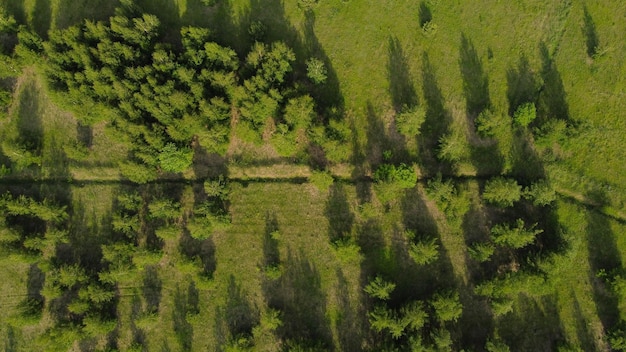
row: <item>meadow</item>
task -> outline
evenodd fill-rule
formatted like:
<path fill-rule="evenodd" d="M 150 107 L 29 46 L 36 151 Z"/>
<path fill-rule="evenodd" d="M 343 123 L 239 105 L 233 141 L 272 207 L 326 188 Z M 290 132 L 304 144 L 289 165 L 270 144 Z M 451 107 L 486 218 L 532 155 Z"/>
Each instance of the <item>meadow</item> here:
<path fill-rule="evenodd" d="M 0 122 L 0 183 L 2 216 L 0 234 L 0 336 L 6 351 L 375 351 L 463 350 L 468 351 L 626 351 L 626 296 L 623 259 L 626 247 L 626 153 L 621 146 L 624 134 L 624 5 L 620 2 L 546 1 L 342 0 L 136 0 L 137 7 L 160 18 L 161 40 L 175 52 L 182 49 L 180 28 L 191 25 L 210 28 L 212 41 L 234 50 L 234 57 L 244 62 L 254 48 L 254 24 L 262 23 L 264 43 L 285 42 L 295 53 L 284 96 L 308 93 L 316 103 L 313 129 L 337 130 L 340 138 L 315 144 L 311 131 L 304 153 L 285 156 L 273 143 L 274 121 L 261 123 L 257 137 L 249 137 L 234 106 L 227 147 L 221 155 L 202 149 L 194 136 L 192 164 L 181 172 L 164 172 L 140 185 L 119 170 L 139 153 L 107 118 L 121 120 L 119 110 L 109 110 L 93 123 L 73 110 L 49 78 L 47 50 L 28 56 L 16 49 L 9 66 L 18 70 L 0 82 L 11 95 Z M 106 21 L 124 1 L 0 0 L 0 8 L 45 41 L 53 30 L 70 28 L 86 19 Z M 32 200 L 27 204 L 63 208 L 63 220 L 17 210 L 21 195 Z M 306 81 L 308 59 L 321 59 L 328 76 L 321 86 Z M 490 186 L 502 177 L 516 186 L 490 197 Z M 402 128 L 402 118 L 419 115 L 411 134 Z M 68 283 L 63 273 L 78 269 L 82 281 Z M 521 111 L 532 103 L 532 118 L 525 124 Z M 57 230 L 66 234 L 58 241 L 52 236 Z M 545 193 L 532 193 L 547 184 Z"/>

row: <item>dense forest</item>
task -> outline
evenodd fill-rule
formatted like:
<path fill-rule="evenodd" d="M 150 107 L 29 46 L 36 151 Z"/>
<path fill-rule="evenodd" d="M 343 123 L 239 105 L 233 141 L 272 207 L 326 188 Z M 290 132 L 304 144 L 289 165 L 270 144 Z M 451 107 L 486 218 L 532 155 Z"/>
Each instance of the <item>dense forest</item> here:
<path fill-rule="evenodd" d="M 626 153 L 623 149 L 626 45 L 623 40 L 625 6 L 616 0 L 594 4 L 578 0 L 500 2 L 316 0 L 0 0 L 0 309 L 0 336 L 7 351 L 626 351 L 626 272 L 622 263 L 626 250 Z"/>

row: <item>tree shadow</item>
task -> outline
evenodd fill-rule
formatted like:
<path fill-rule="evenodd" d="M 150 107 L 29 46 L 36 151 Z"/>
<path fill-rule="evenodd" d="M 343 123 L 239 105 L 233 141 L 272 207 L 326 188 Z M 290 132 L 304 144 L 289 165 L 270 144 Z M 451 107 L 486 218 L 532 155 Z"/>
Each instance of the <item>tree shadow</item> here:
<path fill-rule="evenodd" d="M 17 127 L 19 135 L 17 142 L 23 147 L 37 155 L 41 154 L 44 142 L 44 136 L 43 123 L 41 119 L 42 112 L 42 108 L 39 104 L 38 90 L 33 79 L 29 79 L 20 90 L 18 97 L 18 102 L 16 111 L 14 116 L 17 118 Z"/>
<path fill-rule="evenodd" d="M 445 108 L 443 95 L 438 85 L 434 67 L 431 63 L 428 55 L 425 51 L 422 56 L 422 85 L 423 93 L 426 109 L 426 118 L 422 126 L 422 133 L 419 137 L 419 146 L 421 162 L 427 175 L 432 176 L 438 172 L 445 173 L 450 173 L 452 169 L 452 165 L 444 162 L 438 162 L 436 155 L 440 138 L 448 132 L 452 119 L 449 113 Z"/>
<path fill-rule="evenodd" d="M 194 147 L 193 163 L 192 165 L 196 179 L 218 178 L 220 176 L 227 178 L 228 175 L 228 171 L 225 158 L 215 153 L 208 153 L 206 149 L 195 142 Z"/>
<path fill-rule="evenodd" d="M 418 98 L 411 76 L 409 68 L 408 60 L 404 52 L 400 42 L 397 37 L 390 36 L 388 40 L 388 49 L 387 72 L 389 83 L 389 90 L 393 105 L 397 113 L 405 109 L 411 109 L 418 105 Z"/>
<path fill-rule="evenodd" d="M 37 264 L 31 264 L 27 276 L 27 297 L 19 303 L 21 314 L 25 316 L 39 316 L 42 312 L 44 305 L 44 298 L 41 293 L 44 286 L 45 278 L 45 273 L 39 268 Z"/>
<path fill-rule="evenodd" d="M 304 23 L 302 44 L 305 50 L 304 54 L 307 59 L 313 57 L 322 61 L 326 69 L 326 81 L 322 84 L 318 85 L 314 85 L 310 88 L 317 104 L 317 109 L 319 113 L 329 116 L 340 116 L 344 109 L 344 100 L 341 91 L 338 76 L 328 56 L 317 38 L 314 31 L 315 21 L 315 16 L 312 10 L 305 13 L 306 18 Z M 300 64 L 300 68 L 304 73 L 306 68 Z M 303 57 L 300 61 L 304 62 Z"/>
<path fill-rule="evenodd" d="M 357 297 L 350 297 L 349 285 L 345 276 L 340 268 L 336 268 L 336 272 L 338 283 L 336 295 L 338 300 L 339 321 L 336 327 L 339 343 L 339 349 L 343 351 L 363 351 L 364 336 L 366 336 L 366 325 L 367 317 L 362 305 L 352 303 L 354 302 L 363 302 L 363 295 L 361 291 L 357 292 Z"/>
<path fill-rule="evenodd" d="M 418 13 L 419 23 L 420 27 L 422 27 L 427 23 L 432 21 L 432 13 L 426 1 L 422 1 L 420 4 L 419 9 L 419 15 Z"/>
<path fill-rule="evenodd" d="M 575 295 L 573 291 L 571 293 L 574 299 L 573 311 L 574 315 L 576 331 L 577 336 L 580 343 L 580 347 L 585 351 L 597 351 L 599 350 L 592 332 L 588 329 L 590 324 L 582 312 L 578 298 Z"/>
<path fill-rule="evenodd" d="M 516 110 L 522 105 L 526 103 L 536 103 L 539 92 L 539 85 L 535 76 L 535 73 L 530 66 L 530 64 L 526 56 L 522 55 L 518 62 L 517 67 L 508 69 L 506 74 L 507 80 L 507 97 L 509 104 L 509 115 L 513 116 Z"/>
<path fill-rule="evenodd" d="M 593 287 L 593 297 L 599 317 L 601 321 L 605 331 L 611 331 L 611 328 L 620 320 L 618 305 L 618 299 L 608 286 L 604 280 L 610 280 L 616 272 L 620 271 L 623 265 L 618 247 L 615 233 L 612 230 L 609 218 L 593 209 L 586 209 L 587 227 L 586 226 L 588 254 L 590 266 L 589 277 Z M 604 274 L 603 278 L 598 277 L 599 272 Z"/>
<path fill-rule="evenodd" d="M 189 259 L 197 262 L 202 269 L 202 275 L 210 279 L 213 275 L 216 269 L 217 263 L 215 255 L 215 244 L 212 237 L 202 240 L 193 238 L 187 229 L 184 229 L 179 240 L 179 249 L 181 253 Z"/>
<path fill-rule="evenodd" d="M 50 0 L 36 0 L 31 14 L 32 18 L 32 22 L 31 25 L 36 33 L 42 38 L 47 38 L 49 29 L 51 28 L 52 12 Z"/>
<path fill-rule="evenodd" d="M 225 306 L 219 311 L 227 325 L 228 329 L 232 338 L 252 335 L 252 329 L 259 324 L 260 319 L 258 310 L 250 301 L 247 297 L 247 293 L 243 291 L 241 287 L 235 280 L 234 276 L 230 275 L 227 290 L 227 300 Z"/>
<path fill-rule="evenodd" d="M 64 29 L 74 25 L 82 23 L 85 19 L 99 21 L 109 20 L 107 19 L 115 14 L 115 10 L 120 4 L 119 0 L 58 0 L 58 4 L 56 8 L 54 21 L 55 29 Z"/>
<path fill-rule="evenodd" d="M 586 51 L 588 56 L 592 58 L 598 51 L 599 44 L 599 40 L 597 31 L 595 23 L 591 15 L 588 10 L 586 5 L 584 5 L 583 10 L 584 11 L 583 15 L 584 25 L 582 29 L 583 33 L 585 37 Z"/>
<path fill-rule="evenodd" d="M 279 244 L 277 239 L 275 235 L 279 230 L 278 222 L 275 213 L 266 212 L 265 217 L 265 230 L 263 244 L 263 249 L 264 267 L 277 267 L 280 263 L 280 257 Z"/>
<path fill-rule="evenodd" d="M 570 122 L 568 105 L 566 101 L 566 95 L 562 79 L 555 62 L 548 49 L 545 43 L 541 41 L 539 49 L 542 63 L 541 79 L 543 83 L 540 93 L 537 107 L 539 120 L 537 125 L 540 126 L 552 119 L 558 119 Z"/>
<path fill-rule="evenodd" d="M 172 318 L 173 328 L 179 343 L 183 351 L 192 351 L 193 333 L 194 333 L 192 325 L 187 320 L 188 307 L 187 304 L 187 298 L 183 291 L 177 286 L 173 297 L 174 308 L 172 311 Z"/>
<path fill-rule="evenodd" d="M 460 58 L 459 63 L 463 81 L 463 89 L 466 101 L 467 112 L 468 118 L 472 121 L 481 112 L 490 106 L 489 83 L 487 74 L 484 70 L 481 60 L 471 40 L 467 38 L 463 32 L 461 35 Z"/>
<path fill-rule="evenodd" d="M 146 305 L 144 310 L 149 314 L 154 314 L 158 313 L 160 303 L 162 296 L 162 288 L 163 286 L 162 281 L 159 277 L 157 267 L 156 265 L 147 265 L 144 269 L 141 288 L 143 297 Z"/>
<path fill-rule="evenodd" d="M 552 351 L 556 350 L 558 346 L 564 343 L 565 339 L 561 320 L 559 316 L 556 300 L 556 296 L 544 296 L 538 299 L 534 299 L 521 293 L 517 298 L 517 304 L 513 311 L 498 319 L 498 334 L 508 346 L 513 346 L 514 350 L 523 351 Z"/>
<path fill-rule="evenodd" d="M 10 324 L 6 324 L 6 339 L 4 343 L 4 347 L 6 352 L 17 352 L 18 350 L 18 338 L 16 332 L 17 329 Z"/>
<path fill-rule="evenodd" d="M 330 242 L 336 243 L 350 238 L 355 219 L 355 217 L 351 209 L 344 187 L 341 183 L 337 182 L 331 186 L 325 207 L 325 215 L 329 223 L 328 233 Z"/>
<path fill-rule="evenodd" d="M 93 127 L 90 125 L 83 125 L 79 120 L 76 126 L 77 138 L 79 144 L 87 148 L 91 149 L 93 145 Z"/>
<path fill-rule="evenodd" d="M 284 341 L 293 341 L 303 345 L 321 345 L 326 349 L 333 349 L 332 337 L 326 312 L 327 298 L 321 286 L 320 275 L 315 265 L 301 252 L 295 255 L 289 249 L 284 266 L 285 270 L 281 277 L 275 290 L 269 299 L 269 306 L 282 312 L 283 324 L 277 331 Z"/>
<path fill-rule="evenodd" d="M 18 24 L 27 24 L 27 17 L 26 12 L 24 6 L 24 0 L 7 0 L 2 3 L 3 7 L 7 12 L 7 14 L 12 15 L 15 19 Z"/>

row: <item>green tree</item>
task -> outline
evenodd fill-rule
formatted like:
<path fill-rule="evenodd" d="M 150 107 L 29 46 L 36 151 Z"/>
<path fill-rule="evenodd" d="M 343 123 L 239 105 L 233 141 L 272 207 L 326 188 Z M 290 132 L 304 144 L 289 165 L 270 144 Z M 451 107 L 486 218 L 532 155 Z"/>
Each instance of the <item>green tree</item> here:
<path fill-rule="evenodd" d="M 439 253 L 439 245 L 437 244 L 437 240 L 433 238 L 429 241 L 419 241 L 416 243 L 412 243 L 409 249 L 409 255 L 417 265 L 426 265 L 434 262 L 438 259 Z"/>
<path fill-rule="evenodd" d="M 531 200 L 535 206 L 546 206 L 552 203 L 556 200 L 556 192 L 550 183 L 546 180 L 542 180 L 535 183 L 528 187 L 524 190 L 524 197 Z"/>
<path fill-rule="evenodd" d="M 193 151 L 189 148 L 179 148 L 173 143 L 168 143 L 161 151 L 158 157 L 161 168 L 166 171 L 171 172 L 182 172 L 186 170 L 191 166 L 193 158 Z"/>
<path fill-rule="evenodd" d="M 407 138 L 413 138 L 420 134 L 420 130 L 423 123 L 426 117 L 426 113 L 424 109 L 420 107 L 410 107 L 404 106 L 402 110 L 397 114 L 395 119 L 397 131 L 403 135 Z"/>
<path fill-rule="evenodd" d="M 483 199 L 492 204 L 502 207 L 507 207 L 514 206 L 512 205 L 522 197 L 522 187 L 514 180 L 501 177 L 497 177 L 487 181 L 483 193 Z"/>
<path fill-rule="evenodd" d="M 463 307 L 460 301 L 458 292 L 448 292 L 444 293 L 436 294 L 430 302 L 438 318 L 442 323 L 451 321 L 456 322 L 461 315 L 463 310 Z"/>
<path fill-rule="evenodd" d="M 376 298 L 382 300 L 386 300 L 390 299 L 390 296 L 397 284 L 391 282 L 385 281 L 381 276 L 377 276 L 374 280 L 370 281 L 364 290 L 370 297 Z"/>
<path fill-rule="evenodd" d="M 491 233 L 494 243 L 498 245 L 504 245 L 516 249 L 522 248 L 531 243 L 535 240 L 536 235 L 544 231 L 540 229 L 535 229 L 537 224 L 533 224 L 528 229 L 522 219 L 517 219 L 516 223 L 512 226 L 508 224 L 502 224 L 494 226 L 491 230 Z"/>
<path fill-rule="evenodd" d="M 514 114 L 513 118 L 516 123 L 522 127 L 526 127 L 530 125 L 536 118 L 536 108 L 534 103 L 527 103 L 518 107 Z"/>
<path fill-rule="evenodd" d="M 322 61 L 316 58 L 311 58 L 306 62 L 307 68 L 307 77 L 315 84 L 322 84 L 326 82 L 327 78 L 327 71 L 326 67 Z"/>

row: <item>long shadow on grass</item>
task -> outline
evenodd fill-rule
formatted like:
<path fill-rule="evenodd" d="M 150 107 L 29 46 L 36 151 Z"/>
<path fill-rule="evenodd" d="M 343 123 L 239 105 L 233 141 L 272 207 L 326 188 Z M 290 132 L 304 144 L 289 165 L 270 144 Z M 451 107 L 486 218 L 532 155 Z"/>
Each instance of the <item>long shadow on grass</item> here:
<path fill-rule="evenodd" d="M 459 64 L 463 80 L 463 88 L 466 101 L 466 116 L 470 127 L 471 141 L 481 141 L 478 143 L 472 143 L 471 150 L 471 158 L 474 165 L 477 169 L 478 174 L 499 174 L 503 165 L 503 158 L 498 148 L 497 142 L 485 143 L 479 139 L 474 128 L 476 119 L 479 114 L 484 111 L 491 108 L 488 77 L 485 71 L 481 60 L 471 40 L 462 33 L 461 37 L 460 54 Z"/>
<path fill-rule="evenodd" d="M 580 343 L 580 347 L 585 351 L 598 351 L 599 349 L 597 345 L 594 337 L 592 331 L 589 330 L 590 326 L 589 322 L 585 316 L 580 306 L 579 300 L 578 300 L 573 291 L 571 294 L 574 299 L 574 303 L 573 310 L 577 337 Z"/>
<path fill-rule="evenodd" d="M 418 103 L 417 93 L 410 74 L 408 59 L 404 52 L 401 44 L 397 37 L 390 36 L 388 40 L 388 54 L 387 71 L 389 83 L 389 88 L 393 106 L 396 112 L 415 107 Z"/>
<path fill-rule="evenodd" d="M 506 73 L 507 81 L 507 97 L 509 105 L 509 115 L 513 116 L 516 110 L 522 105 L 528 103 L 537 103 L 540 86 L 534 71 L 531 67 L 526 55 L 522 55 L 519 59 L 517 66 L 509 68 Z"/>
<path fill-rule="evenodd" d="M 104 21 L 115 14 L 115 8 L 119 6 L 120 4 L 119 0 L 58 0 L 58 4 L 56 8 L 54 22 L 56 29 L 64 29 L 73 25 L 82 23 L 85 19 L 97 21 Z"/>
<path fill-rule="evenodd" d="M 225 306 L 220 309 L 219 313 L 226 324 L 231 337 L 234 338 L 252 336 L 252 329 L 259 324 L 259 311 L 248 299 L 247 294 L 235 280 L 234 276 L 230 275 L 227 290 L 227 300 Z"/>
<path fill-rule="evenodd" d="M 187 296 L 177 285 L 173 298 L 174 302 L 174 308 L 172 311 L 172 318 L 173 328 L 179 343 L 183 351 L 192 351 L 193 333 L 193 327 L 187 320 L 188 307 Z"/>
<path fill-rule="evenodd" d="M 474 117 L 485 109 L 490 106 L 489 83 L 487 74 L 484 69 L 478 54 L 471 40 L 467 38 L 463 32 L 461 36 L 460 57 L 459 63 L 463 80 L 463 89 L 466 101 L 467 111 L 468 116 Z"/>
<path fill-rule="evenodd" d="M 355 221 L 355 217 L 351 209 L 345 189 L 343 184 L 336 182 L 331 186 L 325 208 L 325 215 L 329 223 L 329 236 L 330 242 L 335 243 L 349 239 L 351 235 L 353 226 Z"/>
<path fill-rule="evenodd" d="M 598 51 L 599 44 L 599 40 L 597 31 L 595 23 L 591 15 L 588 10 L 586 4 L 583 9 L 584 13 L 583 14 L 584 25 L 582 30 L 585 37 L 586 50 L 588 57 L 593 57 Z"/>
<path fill-rule="evenodd" d="M 317 58 L 323 62 L 325 66 L 327 75 L 326 81 L 322 84 L 316 85 L 309 87 L 318 107 L 318 112 L 325 115 L 330 116 L 335 115 L 339 117 L 344 108 L 344 101 L 341 92 L 338 77 L 327 54 L 320 43 L 314 31 L 315 21 L 315 14 L 311 11 L 307 11 L 305 15 L 306 17 L 303 30 L 303 45 L 305 49 L 304 57 L 300 57 L 299 68 L 303 74 L 307 68 L 302 63 L 309 57 Z"/>
<path fill-rule="evenodd" d="M 265 268 L 277 268 L 280 263 L 280 258 L 279 245 L 277 237 L 279 229 L 277 219 L 275 214 L 267 212 L 265 216 L 265 229 L 263 241 L 263 256 L 264 260 L 263 264 Z"/>
<path fill-rule="evenodd" d="M 597 311 L 605 331 L 611 331 L 611 328 L 618 322 L 619 318 L 618 299 L 611 291 L 604 280 L 609 280 L 617 272 L 622 269 L 623 265 L 617 243 L 616 235 L 612 230 L 609 218 L 593 210 L 587 209 L 587 237 L 588 255 L 590 266 L 589 277 L 593 287 L 593 298 L 596 305 Z M 604 273 L 605 277 L 603 279 L 598 277 L 598 273 Z"/>
<path fill-rule="evenodd" d="M 50 28 L 51 24 L 51 12 L 52 12 L 50 0 L 36 0 L 34 7 L 32 11 L 32 26 L 36 33 L 42 38 L 47 38 L 47 33 Z"/>
<path fill-rule="evenodd" d="M 20 308 L 20 313 L 25 316 L 37 316 L 41 314 L 44 304 L 44 298 L 41 294 L 41 290 L 43 289 L 45 280 L 45 273 L 39 268 L 37 264 L 31 264 L 27 276 L 27 297 L 19 304 Z"/>
<path fill-rule="evenodd" d="M 190 260 L 197 261 L 201 268 L 201 274 L 207 278 L 212 278 L 217 266 L 215 254 L 215 243 L 211 237 L 202 240 L 193 238 L 187 229 L 182 231 L 179 242 L 179 251 Z"/>
<path fill-rule="evenodd" d="M 556 296 L 546 296 L 536 299 L 520 294 L 517 299 L 518 305 L 515 307 L 513 312 L 507 314 L 498 319 L 497 323 L 499 336 L 514 350 L 521 351 L 555 351 L 557 347 L 565 342 L 563 326 L 559 316 Z"/>
<path fill-rule="evenodd" d="M 426 118 L 422 126 L 422 132 L 419 143 L 420 147 L 420 157 L 422 165 L 427 176 L 431 176 L 439 172 L 447 174 L 451 173 L 452 169 L 452 165 L 444 162 L 438 162 L 436 155 L 440 138 L 449 131 L 452 120 L 450 113 L 445 109 L 444 102 L 444 98 L 438 84 L 434 67 L 430 61 L 428 54 L 425 51 L 422 56 L 422 86 L 426 109 Z"/>
<path fill-rule="evenodd" d="M 360 289 L 354 298 L 350 294 L 349 284 L 341 269 L 337 267 L 336 271 L 338 283 L 337 291 L 338 307 L 340 319 L 336 328 L 339 338 L 340 350 L 345 351 L 352 351 L 356 352 L 361 351 L 365 336 L 367 335 L 365 323 L 367 319 L 366 314 L 361 303 L 364 297 Z"/>
<path fill-rule="evenodd" d="M 162 280 L 160 279 L 156 265 L 148 265 L 144 268 L 141 289 L 145 304 L 145 311 L 149 314 L 154 314 L 158 313 L 160 303 L 162 296 Z"/>
<path fill-rule="evenodd" d="M 566 99 L 566 95 L 562 79 L 558 70 L 556 64 L 545 43 L 541 42 L 539 48 L 542 63 L 541 78 L 543 83 L 539 97 L 537 111 L 539 121 L 535 125 L 541 126 L 551 119 L 559 119 L 570 123 L 569 111 Z"/>
<path fill-rule="evenodd" d="M 284 262 L 284 271 L 268 298 L 270 307 L 282 312 L 283 324 L 278 330 L 284 341 L 292 341 L 307 346 L 321 346 L 329 351 L 333 349 L 332 335 L 326 315 L 327 298 L 321 287 L 320 275 L 315 265 L 301 252 L 294 254 L 290 249 Z"/>

